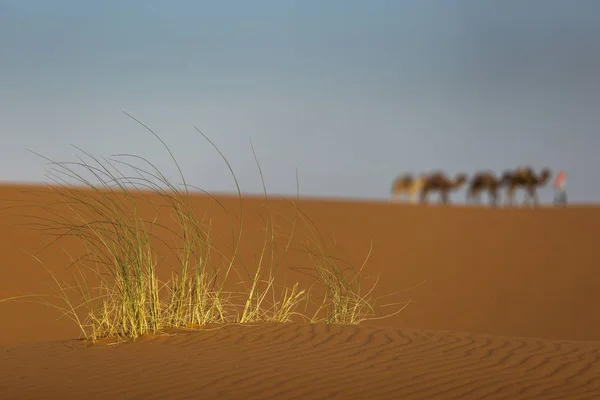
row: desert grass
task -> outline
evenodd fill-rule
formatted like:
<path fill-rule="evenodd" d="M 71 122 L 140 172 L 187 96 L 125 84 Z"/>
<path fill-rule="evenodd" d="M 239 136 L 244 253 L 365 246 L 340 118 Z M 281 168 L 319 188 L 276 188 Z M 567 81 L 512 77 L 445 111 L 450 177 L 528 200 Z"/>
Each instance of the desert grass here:
<path fill-rule="evenodd" d="M 309 257 L 312 264 L 308 267 L 299 269 L 312 276 L 320 283 L 324 290 L 324 296 L 315 313 L 310 319 L 311 323 L 322 322 L 330 324 L 348 324 L 357 325 L 365 321 L 388 318 L 398 314 L 408 306 L 412 300 L 378 305 L 380 300 L 385 297 L 393 296 L 399 293 L 392 293 L 378 298 L 373 294 L 379 280 L 379 276 L 369 289 L 364 293 L 361 282 L 364 276 L 364 269 L 372 252 L 372 241 L 369 245 L 369 251 L 359 268 L 339 257 L 334 256 L 329 249 L 328 242 L 317 227 L 313 220 L 296 206 L 296 212 L 310 232 L 309 238 L 302 243 L 302 249 Z M 381 314 L 381 309 L 386 307 L 398 307 L 394 312 Z M 336 242 L 329 238 L 334 247 L 339 248 Z"/>
<path fill-rule="evenodd" d="M 194 127 L 219 154 L 228 168 L 235 183 L 239 202 L 239 222 L 236 227 L 230 213 L 212 196 L 213 202 L 228 214 L 231 225 L 232 244 L 227 250 L 214 245 L 212 222 L 207 210 L 202 216 L 192 207 L 190 189 L 203 190 L 187 183 L 181 169 L 169 147 L 154 131 L 132 116 L 124 113 L 161 142 L 176 167 L 182 183 L 177 185 L 168 180 L 150 161 L 137 155 L 122 154 L 100 159 L 77 147 L 79 154 L 76 162 L 56 162 L 36 153 L 51 164 L 47 173 L 57 202 L 40 205 L 49 216 L 35 222 L 36 227 L 55 237 L 48 247 L 67 237 L 74 238 L 84 250 L 81 256 L 67 253 L 70 259 L 71 283 L 59 281 L 50 268 L 45 267 L 56 285 L 58 303 L 42 298 L 43 302 L 57 309 L 77 325 L 84 339 L 95 341 L 105 338 L 129 339 L 174 328 L 201 328 L 212 324 L 272 322 L 288 322 L 296 315 L 307 321 L 341 324 L 356 324 L 375 317 L 376 299 L 371 296 L 373 288 L 361 296 L 359 280 L 364 264 L 359 268 L 349 268 L 352 276 L 348 279 L 346 270 L 340 267 L 340 260 L 328 255 L 324 240 L 312 220 L 298 208 L 298 200 L 293 203 L 296 214 L 311 232 L 311 239 L 301 244 L 313 264 L 307 267 L 324 289 L 325 295 L 315 314 L 310 317 L 299 311 L 300 304 L 311 302 L 310 289 L 302 288 L 296 283 L 290 286 L 277 284 L 277 279 L 282 261 L 290 249 L 296 226 L 295 221 L 282 249 L 277 246 L 279 236 L 269 204 L 265 181 L 255 149 L 250 142 L 263 187 L 266 207 L 264 243 L 252 268 L 246 268 L 238 256 L 243 229 L 242 197 L 239 183 L 227 158 L 207 136 Z M 173 271 L 170 279 L 160 280 L 156 270 L 167 263 L 157 257 L 156 245 L 166 246 L 175 256 L 176 262 L 169 264 Z M 245 288 L 237 292 L 225 291 L 225 284 L 236 275 Z M 175 224 L 175 230 L 162 221 L 162 211 L 166 209 Z M 151 206 L 154 216 L 151 220 L 142 215 L 141 203 Z M 157 205 L 148 199 L 148 193 L 158 195 L 162 204 Z M 157 231 L 168 232 L 174 243 L 166 242 Z M 43 265 L 39 255 L 32 255 Z M 402 308 L 386 316 L 396 315 Z"/>

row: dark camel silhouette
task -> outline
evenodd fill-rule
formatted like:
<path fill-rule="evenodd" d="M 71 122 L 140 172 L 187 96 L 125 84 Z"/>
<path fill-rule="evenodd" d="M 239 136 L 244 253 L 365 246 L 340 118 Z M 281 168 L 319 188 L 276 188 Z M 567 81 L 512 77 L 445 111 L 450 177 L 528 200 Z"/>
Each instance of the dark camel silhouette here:
<path fill-rule="evenodd" d="M 420 193 L 423 185 L 424 180 L 424 176 L 418 176 L 416 177 L 410 174 L 406 174 L 402 175 L 399 175 L 394 181 L 392 185 L 392 194 L 393 198 L 398 198 L 407 193 L 410 201 L 414 203 L 417 201 L 417 197 Z"/>
<path fill-rule="evenodd" d="M 460 188 L 467 180 L 467 174 L 457 174 L 455 178 L 453 179 L 448 178 L 446 174 L 440 171 L 437 171 L 425 177 L 424 178 L 423 186 L 421 190 L 421 202 L 426 204 L 428 195 L 432 191 L 436 191 L 440 192 L 440 197 L 441 203 L 446 204 L 449 202 L 449 192 Z"/>
<path fill-rule="evenodd" d="M 524 203 L 528 205 L 531 199 L 535 205 L 539 204 L 539 200 L 537 196 L 536 188 L 544 186 L 548 182 L 552 175 L 551 169 L 545 168 L 542 169 L 539 175 L 536 175 L 535 171 L 529 166 L 524 166 L 512 171 L 505 171 L 502 176 L 501 180 L 503 184 L 507 186 L 507 201 L 509 205 L 515 204 L 514 203 L 515 190 L 519 187 L 525 188 L 525 198 Z"/>
<path fill-rule="evenodd" d="M 491 204 L 495 206 L 497 205 L 498 194 L 498 190 L 502 185 L 504 183 L 502 179 L 498 178 L 492 171 L 479 171 L 471 178 L 467 192 L 467 201 L 473 202 L 479 204 L 480 202 L 480 195 L 482 191 L 487 191 Z"/>

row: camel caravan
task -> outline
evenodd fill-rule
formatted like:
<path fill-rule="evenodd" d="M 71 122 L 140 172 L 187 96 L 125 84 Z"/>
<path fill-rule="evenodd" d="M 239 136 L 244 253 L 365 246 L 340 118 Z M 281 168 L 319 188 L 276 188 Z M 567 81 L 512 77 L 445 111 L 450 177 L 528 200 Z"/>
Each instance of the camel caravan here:
<path fill-rule="evenodd" d="M 525 190 L 525 204 L 539 204 L 537 193 L 537 188 L 545 186 L 552 175 L 550 169 L 544 167 L 538 175 L 532 168 L 527 166 L 505 171 L 499 177 L 493 171 L 480 171 L 474 174 L 469 181 L 467 174 L 460 173 L 453 177 L 449 177 L 443 171 L 436 171 L 432 173 L 415 176 L 411 174 L 404 174 L 397 177 L 392 184 L 392 197 L 397 199 L 407 195 L 411 202 L 427 203 L 429 195 L 434 192 L 438 193 L 442 204 L 449 204 L 449 196 L 451 192 L 458 190 L 467 184 L 467 202 L 479 204 L 482 193 L 486 193 L 492 206 L 496 206 L 498 202 L 499 191 L 504 187 L 506 192 L 506 202 L 510 205 L 514 204 L 516 190 L 520 188 Z"/>

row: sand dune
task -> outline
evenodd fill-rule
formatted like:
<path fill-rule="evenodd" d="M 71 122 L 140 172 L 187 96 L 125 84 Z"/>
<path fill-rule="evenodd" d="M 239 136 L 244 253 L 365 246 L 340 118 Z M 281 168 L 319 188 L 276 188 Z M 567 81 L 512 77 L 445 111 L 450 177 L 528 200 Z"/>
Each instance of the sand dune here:
<path fill-rule="evenodd" d="M 600 314 L 596 313 L 600 298 L 600 246 L 596 245 L 600 224 L 600 206 L 574 206 L 564 209 L 490 209 L 471 207 L 412 206 L 387 203 L 302 199 L 300 206 L 326 236 L 341 247 L 337 255 L 360 266 L 373 241 L 373 252 L 365 268 L 367 287 L 380 275 L 377 296 L 399 291 L 390 301 L 413 301 L 403 312 L 391 318 L 368 322 L 357 327 L 299 324 L 240 326 L 150 338 L 115 346 L 104 343 L 87 346 L 77 339 L 78 328 L 51 308 L 24 302 L 0 303 L 0 399 L 139 398 L 316 399 L 600 399 Z M 27 215 L 45 216 L 42 209 L 9 208 L 27 202 L 23 186 L 0 186 L 0 255 L 0 298 L 30 293 L 49 293 L 55 289 L 47 272 L 30 256 L 46 242 L 44 232 L 27 226 Z M 259 197 L 244 198 L 244 237 L 239 256 L 251 264 L 263 240 L 260 214 L 265 202 Z M 39 254 L 58 277 L 66 278 L 68 258 L 56 247 Z M 311 280 L 293 268 L 307 263 L 300 252 L 291 252 L 286 261 L 286 279 L 308 285 Z M 215 214 L 214 227 L 226 243 L 230 220 Z M 289 202 L 272 198 L 270 203 L 273 213 L 286 216 L 290 213 Z M 223 206 L 235 213 L 238 199 L 220 196 Z M 209 203 L 207 196 L 195 196 L 193 206 L 202 211 Z M 35 187 L 37 201 L 51 201 L 50 192 Z M 67 241 L 62 246 L 71 250 L 75 244 Z M 297 230 L 298 241 L 306 233 Z"/>
<path fill-rule="evenodd" d="M 0 394 L 3 399 L 17 399 L 52 398 L 76 398 L 99 399 L 109 398 L 188 399 L 446 399 L 597 399 L 600 392 L 600 343 L 557 341 L 421 330 L 400 330 L 392 328 L 291 324 L 255 326 L 230 326 L 210 332 L 180 333 L 174 336 L 146 339 L 136 343 L 116 346 L 96 345 L 90 347 L 70 342 L 53 342 L 1 349 L 5 361 L 0 367 Z"/>

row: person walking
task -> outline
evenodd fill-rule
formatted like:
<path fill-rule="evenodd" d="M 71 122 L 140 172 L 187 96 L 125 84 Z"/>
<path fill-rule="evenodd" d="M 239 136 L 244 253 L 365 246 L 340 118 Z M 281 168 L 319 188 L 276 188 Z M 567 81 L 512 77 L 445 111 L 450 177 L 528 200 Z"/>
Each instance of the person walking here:
<path fill-rule="evenodd" d="M 566 206 L 567 201 L 566 188 L 565 189 L 566 183 L 566 173 L 562 169 L 557 175 L 553 183 L 553 186 L 555 191 L 554 200 L 554 204 L 561 206 Z"/>

